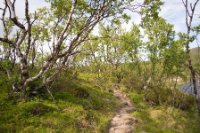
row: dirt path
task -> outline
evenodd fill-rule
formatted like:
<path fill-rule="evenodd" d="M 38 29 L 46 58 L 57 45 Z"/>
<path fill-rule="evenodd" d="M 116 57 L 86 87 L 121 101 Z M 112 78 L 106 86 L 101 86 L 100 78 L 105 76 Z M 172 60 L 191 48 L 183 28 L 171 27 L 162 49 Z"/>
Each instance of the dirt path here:
<path fill-rule="evenodd" d="M 118 98 L 121 102 L 121 107 L 118 112 L 112 119 L 110 124 L 109 131 L 107 132 L 112 133 L 132 133 L 134 129 L 134 123 L 135 119 L 130 115 L 130 112 L 134 110 L 134 108 L 133 104 L 130 99 L 126 96 L 119 90 L 114 90 L 114 96 Z"/>

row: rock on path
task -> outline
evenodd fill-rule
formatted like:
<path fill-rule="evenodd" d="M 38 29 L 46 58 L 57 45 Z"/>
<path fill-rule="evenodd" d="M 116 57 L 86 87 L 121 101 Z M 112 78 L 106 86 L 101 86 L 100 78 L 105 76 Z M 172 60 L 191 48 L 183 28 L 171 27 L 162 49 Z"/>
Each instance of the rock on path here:
<path fill-rule="evenodd" d="M 109 133 L 132 133 L 134 129 L 134 124 L 135 120 L 130 114 L 131 111 L 133 111 L 134 107 L 132 103 L 129 98 L 125 95 L 119 90 L 114 90 L 114 96 L 118 98 L 121 102 L 121 108 L 120 108 L 118 113 L 113 117 L 110 124 Z"/>

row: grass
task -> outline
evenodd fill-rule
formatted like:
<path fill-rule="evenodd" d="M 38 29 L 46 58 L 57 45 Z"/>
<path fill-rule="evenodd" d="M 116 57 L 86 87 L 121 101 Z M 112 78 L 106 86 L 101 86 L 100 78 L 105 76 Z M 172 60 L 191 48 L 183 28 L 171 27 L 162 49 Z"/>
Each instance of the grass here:
<path fill-rule="evenodd" d="M 56 104 L 52 101 L 50 97 L 41 98 L 41 97 L 34 98 L 26 102 L 24 101 L 16 102 L 7 98 L 5 93 L 0 93 L 0 132 L 5 133 L 13 132 L 28 133 L 41 133 L 50 132 L 61 133 L 59 132 L 68 133 L 84 133 L 105 132 L 106 126 L 113 115 L 114 112 L 117 105 L 117 100 L 111 95 L 113 94 L 106 90 L 100 89 L 91 81 L 86 79 L 82 74 L 78 79 L 74 80 L 67 79 L 61 78 L 57 85 L 54 86 L 52 91 L 54 95 L 57 102 Z M 3 87 L 1 90 L 5 90 Z"/>
<path fill-rule="evenodd" d="M 63 75 L 57 80 L 51 90 L 56 100 L 55 104 L 48 95 L 33 98 L 28 101 L 18 101 L 7 98 L 7 86 L 1 86 L 0 91 L 0 133 L 9 133 L 13 132 L 20 133 L 44 133 L 48 132 L 57 133 L 96 133 L 105 132 L 109 121 L 112 117 L 117 108 L 119 103 L 109 90 L 112 85 L 112 80 L 101 80 L 96 78 L 97 76 L 93 74 L 86 74 L 80 73 L 77 79 L 72 79 Z M 132 100 L 136 107 L 136 110 L 132 114 L 137 120 L 135 127 L 135 133 L 199 133 L 200 129 L 199 123 L 200 123 L 199 117 L 196 110 L 193 108 L 184 111 L 167 105 L 151 105 L 144 100 L 144 93 L 134 90 L 127 93 Z M 128 90 L 122 85 L 119 87 L 125 92 Z"/>
<path fill-rule="evenodd" d="M 153 106 L 144 101 L 144 96 L 143 94 L 136 91 L 132 91 L 132 92 L 128 94 L 133 101 L 137 109 L 137 110 L 132 113 L 132 115 L 137 119 L 136 130 L 135 128 L 135 133 L 185 133 L 199 133 L 200 129 L 199 123 L 200 123 L 199 117 L 196 110 L 192 109 L 185 111 L 172 107 L 164 105 L 155 105 Z"/>

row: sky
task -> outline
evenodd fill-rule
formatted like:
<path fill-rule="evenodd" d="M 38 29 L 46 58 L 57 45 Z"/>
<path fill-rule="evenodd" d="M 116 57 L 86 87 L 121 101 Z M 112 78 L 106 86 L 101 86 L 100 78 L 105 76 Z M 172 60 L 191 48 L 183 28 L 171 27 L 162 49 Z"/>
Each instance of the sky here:
<path fill-rule="evenodd" d="M 175 30 L 180 32 L 184 32 L 186 31 L 185 24 L 185 10 L 181 0 L 174 0 L 168 1 L 170 0 L 164 0 L 165 4 L 163 5 L 161 9 L 162 9 L 160 15 L 165 18 L 168 22 L 174 24 L 174 26 Z M 199 2 L 196 8 L 196 10 L 194 16 L 193 25 L 197 25 L 200 24 L 200 18 L 197 17 L 200 17 L 200 2 Z M 189 0 L 189 2 L 193 2 L 196 0 Z"/>
<path fill-rule="evenodd" d="M 161 6 L 161 10 L 159 14 L 159 16 L 163 17 L 169 23 L 174 25 L 174 30 L 177 32 L 175 33 L 182 32 L 186 33 L 185 17 L 185 11 L 184 7 L 182 3 L 182 0 L 162 0 L 164 3 L 165 4 Z M 200 1 L 196 7 L 196 8 L 192 25 L 195 26 L 200 25 Z M 136 13 L 131 15 L 132 21 L 137 24 L 140 24 L 141 18 L 140 20 L 140 16 Z M 190 46 L 192 48 L 199 46 L 196 44 L 199 43 L 200 45 L 200 36 L 198 36 L 197 40 L 193 42 Z M 130 29 L 131 25 L 132 22 L 127 23 L 129 24 L 124 24 L 124 28 L 125 27 L 128 29 Z M 190 0 L 188 1 L 193 3 L 196 1 L 194 0 Z M 137 0 L 139 3 L 143 1 L 141 0 Z M 128 13 L 130 13 L 129 11 Z"/>
<path fill-rule="evenodd" d="M 160 16 L 166 19 L 167 21 L 168 22 L 174 25 L 174 28 L 176 32 L 186 32 L 185 23 L 185 12 L 184 7 L 182 3 L 182 0 L 163 0 L 164 4 L 161 8 Z M 29 0 L 30 5 L 30 9 L 32 12 L 39 7 L 48 6 L 48 4 L 43 0 Z M 24 15 L 24 0 L 15 0 L 17 1 L 16 4 L 17 15 L 21 17 L 25 16 Z M 194 18 L 193 25 L 199 25 L 200 23 L 200 18 L 198 18 L 200 15 L 200 2 L 199 2 L 196 8 L 196 12 Z M 131 14 L 132 20 L 134 23 L 139 24 L 140 22 L 140 16 L 135 13 L 136 14 Z M 131 25 L 131 21 L 130 23 L 123 25 L 128 29 L 130 29 Z M 198 46 L 197 45 L 196 42 L 194 42 L 189 46 L 194 47 Z M 0 35 L 2 35 L 2 25 L 0 22 Z M 2 7 L 3 3 L 4 0 L 0 0 L 0 7 Z M 189 0 L 189 2 L 193 2 L 196 0 Z M 200 44 L 200 37 L 198 37 L 198 41 Z M 142 0 L 141 0 L 137 0 L 135 1 L 142 2 Z"/>
<path fill-rule="evenodd" d="M 160 14 L 163 17 L 170 23 L 174 25 L 174 28 L 176 32 L 186 32 L 185 15 L 185 10 L 181 0 L 172 0 L 174 1 L 165 0 L 165 4 L 163 5 L 162 10 Z M 196 10 L 194 16 L 193 22 L 192 25 L 195 26 L 200 25 L 200 1 L 196 7 Z M 199 35 L 196 40 L 192 43 L 190 45 L 191 48 L 198 47 L 200 43 L 200 35 Z M 189 0 L 189 2 L 193 2 L 196 0 Z"/>

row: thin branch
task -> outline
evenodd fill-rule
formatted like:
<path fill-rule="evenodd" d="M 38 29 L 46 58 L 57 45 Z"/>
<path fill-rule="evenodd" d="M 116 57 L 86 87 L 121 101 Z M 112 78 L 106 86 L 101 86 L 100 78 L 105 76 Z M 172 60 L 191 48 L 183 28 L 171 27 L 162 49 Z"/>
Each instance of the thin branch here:
<path fill-rule="evenodd" d="M 32 37 L 31 30 L 31 25 L 29 13 L 29 4 L 28 0 L 26 0 L 25 3 L 25 14 L 28 26 L 27 33 L 28 31 L 28 36 L 27 45 L 28 45 L 26 49 L 26 55 L 25 55 L 27 59 L 30 50 L 31 42 L 31 35 Z"/>
<path fill-rule="evenodd" d="M 12 41 L 7 38 L 1 38 L 0 36 L 0 41 L 10 44 L 14 44 Z"/>
<path fill-rule="evenodd" d="M 8 30 L 6 26 L 6 23 L 5 18 L 7 6 L 5 4 L 4 10 L 3 8 L 2 19 L 3 26 L 5 33 L 4 37 L 5 36 L 7 39 L 8 37 Z"/>
<path fill-rule="evenodd" d="M 25 26 L 23 24 L 18 21 L 15 10 L 15 5 L 14 7 L 15 0 L 14 0 L 13 4 L 10 0 L 5 0 L 5 2 L 9 9 L 10 13 L 10 18 L 16 26 L 18 26 L 20 29 L 25 30 Z"/>
<path fill-rule="evenodd" d="M 68 29 L 70 25 L 72 18 L 72 16 L 74 13 L 75 6 L 77 1 L 76 0 L 72 0 L 72 6 L 70 12 L 69 17 L 66 23 L 66 25 L 63 31 L 60 36 L 60 37 L 56 46 L 56 52 L 57 54 L 60 49 L 61 43 L 62 45 L 64 35 Z"/>

